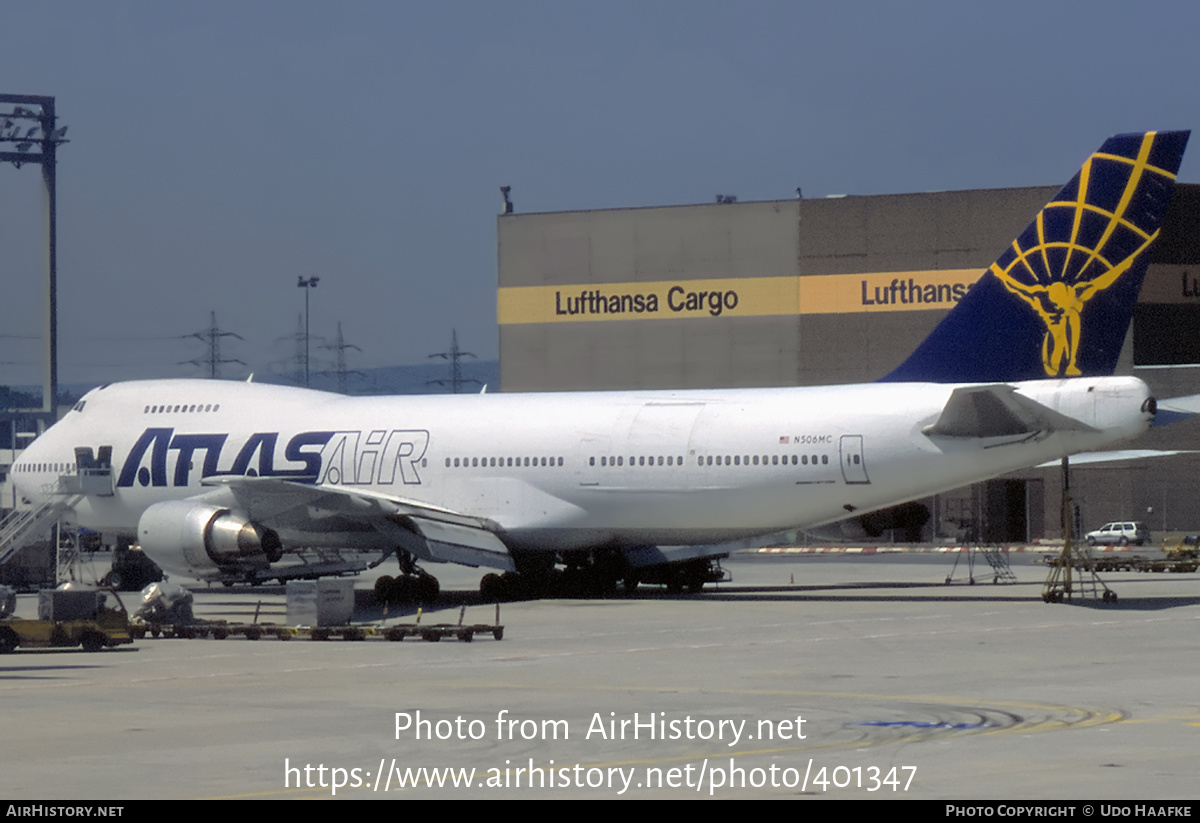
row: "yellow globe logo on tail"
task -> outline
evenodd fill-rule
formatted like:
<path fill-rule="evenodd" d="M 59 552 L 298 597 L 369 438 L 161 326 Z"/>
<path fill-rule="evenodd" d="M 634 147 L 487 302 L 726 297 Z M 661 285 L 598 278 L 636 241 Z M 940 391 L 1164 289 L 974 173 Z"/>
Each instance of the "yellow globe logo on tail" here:
<path fill-rule="evenodd" d="M 1047 376 L 1076 376 L 1083 374 L 1076 363 L 1082 340 L 1082 314 L 1089 300 L 1112 285 L 1140 259 L 1160 232 L 1145 230 L 1138 219 L 1143 197 L 1154 197 L 1154 189 L 1164 187 L 1168 195 L 1176 174 L 1150 163 L 1157 132 L 1145 133 L 1135 157 L 1101 151 L 1092 155 L 1063 194 L 1074 189 L 1075 197 L 1049 202 L 1030 227 L 990 269 L 1008 290 L 1029 304 L 1047 327 L 1042 348 L 1043 367 Z M 1125 178 L 1116 202 L 1112 203 L 1114 179 Z"/>

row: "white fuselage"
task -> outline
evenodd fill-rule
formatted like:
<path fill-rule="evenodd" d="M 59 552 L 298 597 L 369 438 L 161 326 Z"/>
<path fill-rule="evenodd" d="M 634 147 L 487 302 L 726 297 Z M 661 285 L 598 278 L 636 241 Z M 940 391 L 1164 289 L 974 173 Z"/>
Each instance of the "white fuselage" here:
<path fill-rule="evenodd" d="M 513 550 L 559 550 L 600 546 L 700 544 L 831 522 L 1081 451 L 1105 447 L 1142 432 L 1149 423 L 1147 387 L 1135 378 L 1076 378 L 1015 384 L 1019 394 L 1083 424 L 1079 429 L 984 438 L 938 437 L 921 431 L 937 420 L 956 386 L 935 384 L 868 384 L 830 387 L 688 391 L 349 397 L 286 387 L 217 381 L 171 380 L 114 384 L 95 390 L 25 452 L 13 472 L 22 494 L 31 498 L 74 469 L 76 447 L 111 448 L 113 494 L 84 496 L 74 509 L 80 526 L 133 534 L 143 511 L 153 503 L 204 495 L 204 476 L 261 475 L 420 504 L 485 519 Z"/>

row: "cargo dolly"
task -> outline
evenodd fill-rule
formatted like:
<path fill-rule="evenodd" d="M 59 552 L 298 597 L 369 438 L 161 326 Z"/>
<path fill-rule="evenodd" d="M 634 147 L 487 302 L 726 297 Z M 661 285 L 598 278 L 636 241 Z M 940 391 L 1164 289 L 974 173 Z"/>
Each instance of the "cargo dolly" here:
<path fill-rule="evenodd" d="M 422 624 L 423 610 L 419 608 L 415 622 L 389 625 L 303 626 L 289 626 L 271 623 L 233 623 L 221 620 L 201 620 L 186 624 L 139 622 L 130 627 L 134 637 L 141 638 L 149 634 L 153 637 L 189 639 L 243 637 L 248 640 L 272 637 L 284 641 L 297 637 L 306 637 L 313 641 L 385 639 L 391 641 L 402 641 L 407 638 L 416 637 L 428 642 L 437 642 L 445 638 L 455 638 L 463 642 L 471 642 L 477 634 L 490 634 L 496 641 L 504 637 L 504 627 L 499 620 L 499 602 L 495 606 L 495 622 L 490 624 L 468 624 L 464 623 L 466 606 L 461 607 L 457 623 Z"/>

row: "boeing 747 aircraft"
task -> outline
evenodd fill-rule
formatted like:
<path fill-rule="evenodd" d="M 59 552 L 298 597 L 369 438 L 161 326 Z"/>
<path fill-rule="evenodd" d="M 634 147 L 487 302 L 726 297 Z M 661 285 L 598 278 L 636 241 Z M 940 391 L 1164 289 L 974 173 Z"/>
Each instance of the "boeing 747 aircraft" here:
<path fill-rule="evenodd" d="M 1140 379 L 1111 376 L 1183 154 L 1188 131 L 1116 135 L 1103 144 L 905 362 L 880 383 L 810 388 L 388 397 L 350 397 L 295 388 L 208 380 L 162 380 L 112 384 L 95 389 L 25 451 L 13 470 L 22 495 L 73 494 L 73 520 L 91 529 L 128 534 L 166 571 L 200 579 L 255 580 L 361 567 L 396 554 L 403 574 L 394 585 L 430 596 L 437 584 L 417 563 L 450 562 L 496 569 L 481 584 L 488 597 L 546 590 L 557 566 L 601 589 L 652 579 L 697 587 L 707 579 L 717 543 L 844 519 L 1087 450 L 1105 448 L 1143 432 L 1155 414 L 1155 402 Z"/>

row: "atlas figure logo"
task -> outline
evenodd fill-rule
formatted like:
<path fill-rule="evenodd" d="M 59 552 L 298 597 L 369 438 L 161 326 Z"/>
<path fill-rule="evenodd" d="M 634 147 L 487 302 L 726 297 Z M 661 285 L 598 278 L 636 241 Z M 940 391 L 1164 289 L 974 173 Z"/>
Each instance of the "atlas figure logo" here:
<path fill-rule="evenodd" d="M 1147 203 L 1160 215 L 1176 174 L 1153 164 L 1156 133 L 1140 135 L 1138 144 L 1129 140 L 1128 153 L 1115 146 L 1092 155 L 1082 169 L 989 270 L 1008 290 L 1030 306 L 1046 328 L 1042 344 L 1042 363 L 1046 376 L 1077 376 L 1083 374 L 1077 361 L 1084 332 L 1083 315 L 1089 303 L 1133 269 L 1136 273 L 1132 287 L 1137 289 L 1148 262 L 1146 253 L 1160 231 L 1143 229 L 1139 223 L 1154 227 L 1158 221 L 1147 219 Z"/>

